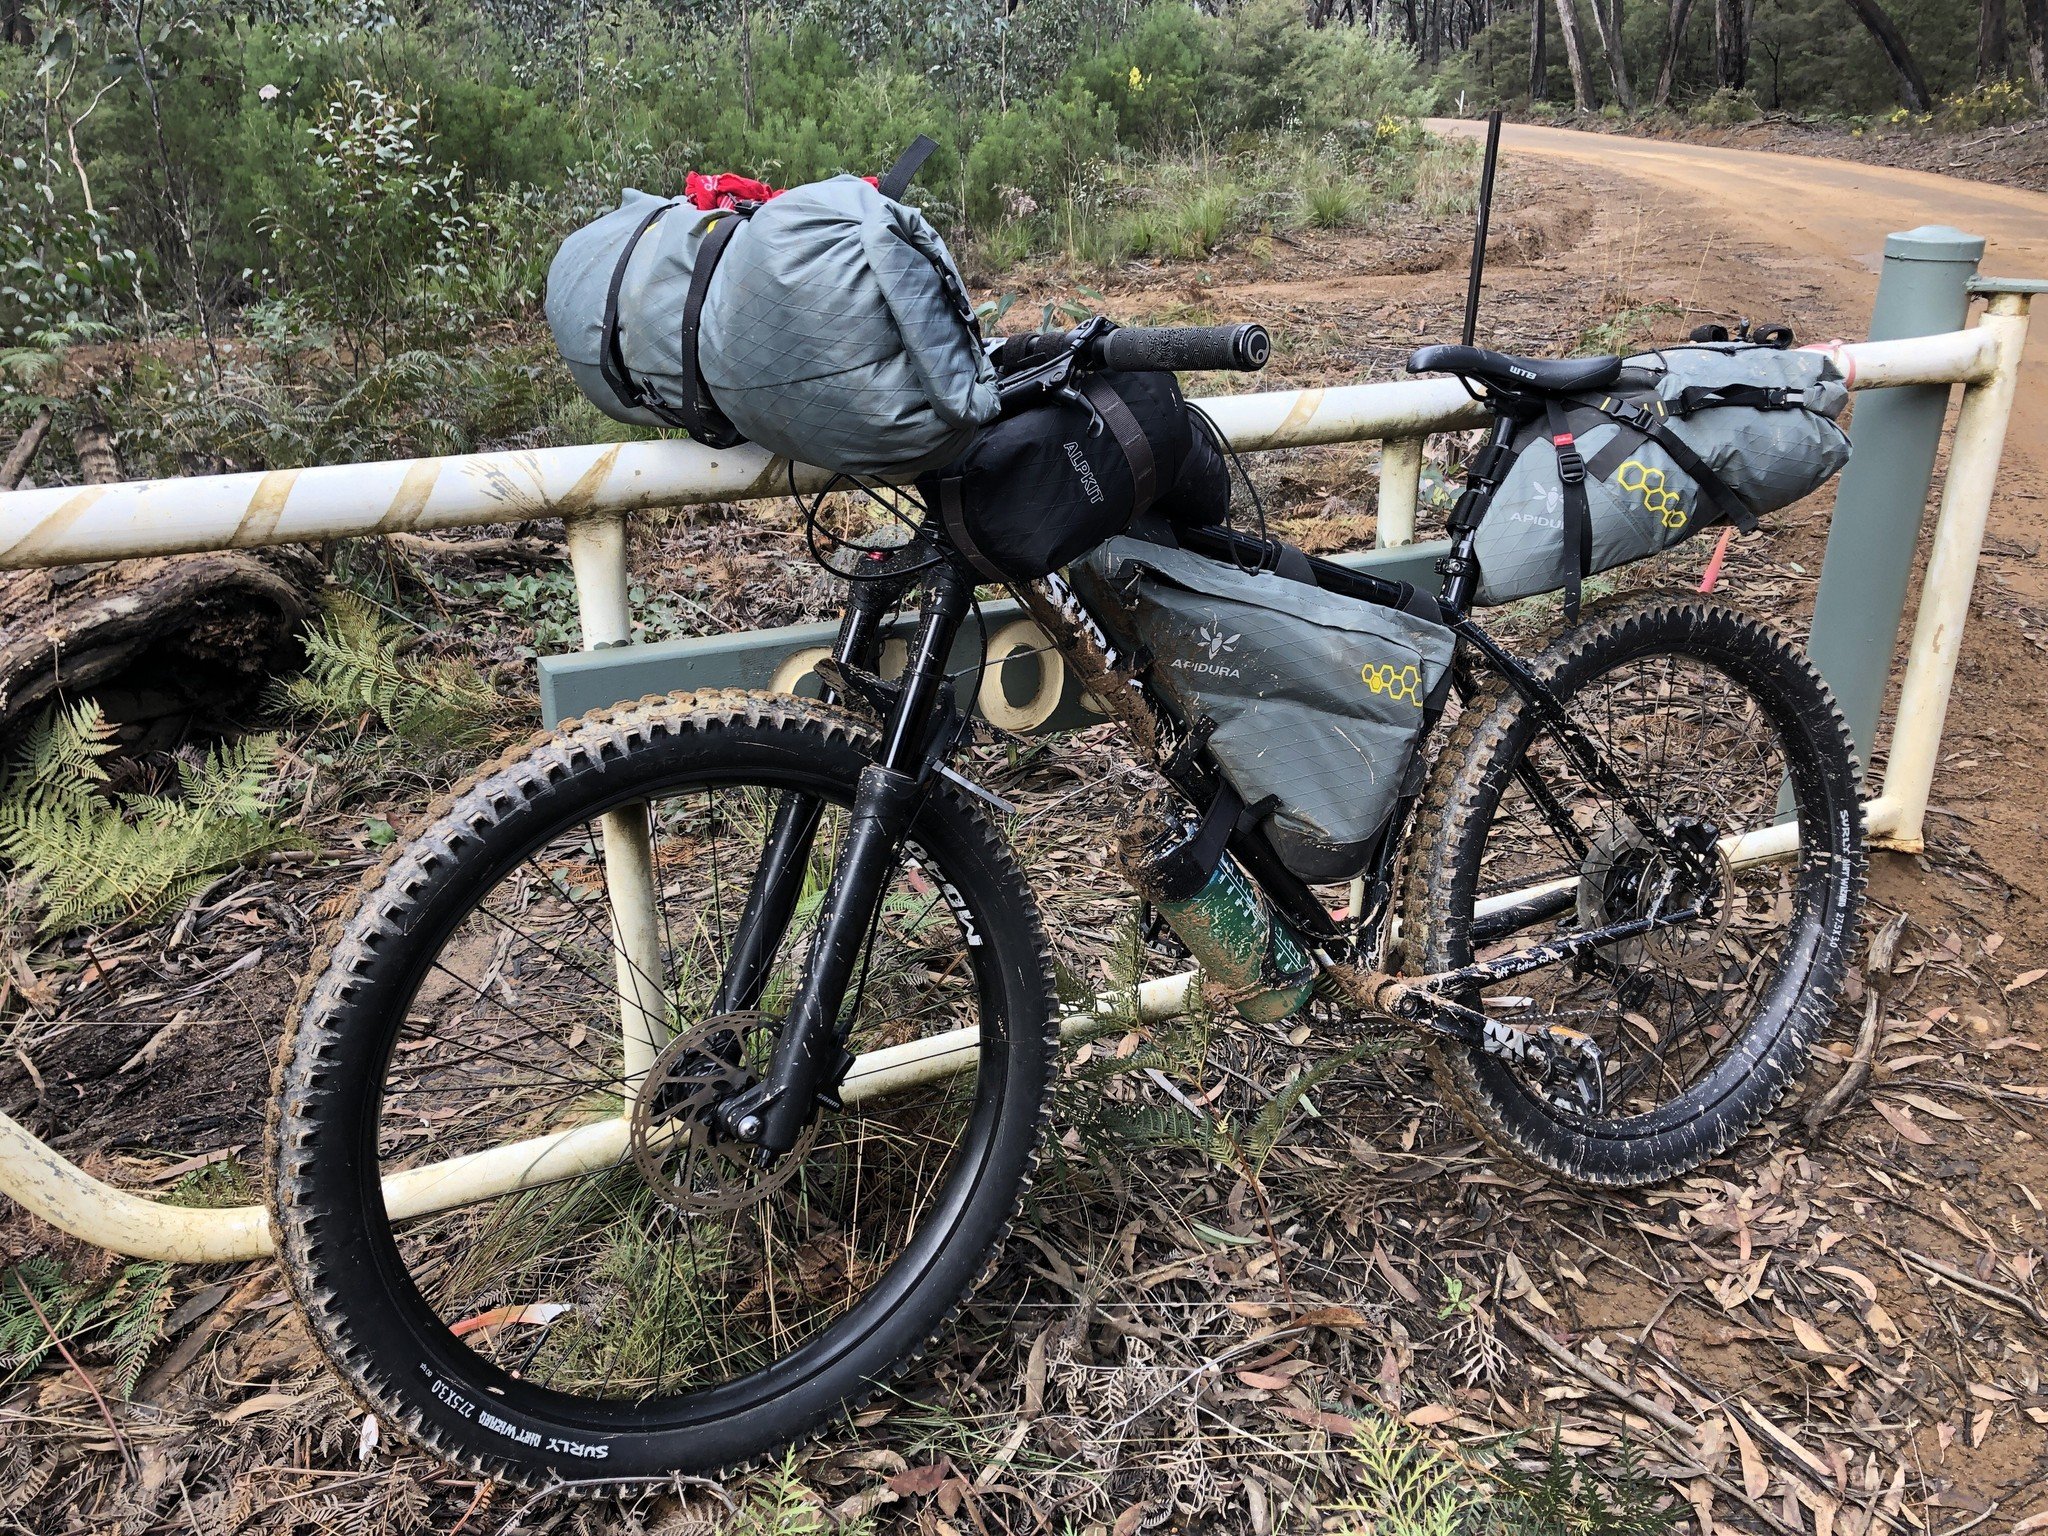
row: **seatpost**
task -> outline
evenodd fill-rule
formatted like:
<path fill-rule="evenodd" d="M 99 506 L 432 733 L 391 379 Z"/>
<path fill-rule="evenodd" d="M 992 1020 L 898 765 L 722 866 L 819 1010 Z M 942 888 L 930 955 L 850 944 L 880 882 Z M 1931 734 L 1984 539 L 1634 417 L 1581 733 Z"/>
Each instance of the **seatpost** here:
<path fill-rule="evenodd" d="M 1472 557 L 1473 539 L 1511 459 L 1513 439 L 1522 421 L 1494 403 L 1495 414 L 1487 445 L 1474 459 L 1467 474 L 1466 484 L 1446 523 L 1452 549 L 1436 566 L 1445 579 L 1439 599 L 1444 609 L 1462 615 L 1469 608 L 1476 571 Z"/>
<path fill-rule="evenodd" d="M 850 1063 L 839 1030 L 840 1010 L 872 928 L 876 909 L 925 789 L 931 718 L 943 699 L 948 655 L 973 598 L 974 577 L 963 565 L 949 558 L 934 571 L 927 584 L 918 630 L 896 700 L 885 722 L 878 756 L 862 772 L 808 962 L 763 1081 L 719 1106 L 719 1120 L 731 1136 L 757 1145 L 765 1159 L 787 1152 L 798 1140 L 820 1102 Z"/>

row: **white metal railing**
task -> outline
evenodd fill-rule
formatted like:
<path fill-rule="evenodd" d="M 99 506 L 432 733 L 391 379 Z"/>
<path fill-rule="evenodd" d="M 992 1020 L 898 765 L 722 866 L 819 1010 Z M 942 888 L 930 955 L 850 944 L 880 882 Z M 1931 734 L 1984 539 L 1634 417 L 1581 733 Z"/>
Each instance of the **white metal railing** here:
<path fill-rule="evenodd" d="M 625 517 L 650 507 L 771 497 L 825 485 L 824 472 L 787 464 L 749 446 L 725 451 L 673 439 L 0 494 L 0 568 L 18 568 L 552 517 L 564 518 L 586 648 L 619 645 L 631 639 Z M 1916 849 L 2027 329 L 2027 293 L 2018 285 L 1994 293 L 1977 327 L 1920 338 L 1827 347 L 1853 389 L 1956 382 L 1966 386 L 1901 696 L 1883 793 L 1866 807 L 1874 841 Z M 1425 436 L 1479 424 L 1485 417 L 1455 381 L 1431 380 L 1226 396 L 1201 402 L 1241 452 L 1381 439 L 1380 542 L 1391 546 L 1411 541 Z M 134 1256 L 189 1261 L 245 1259 L 271 1251 L 263 1209 L 204 1210 L 170 1207 L 97 1181 L 0 1113 L 0 1190 L 73 1236 Z M 626 1145 L 624 1120 L 604 1120 L 396 1175 L 385 1186 L 391 1211 L 414 1215 L 457 1207 L 618 1162 Z M 638 821 L 627 817 L 607 826 L 606 857 L 618 927 L 626 1075 L 646 1070 L 660 1035 L 661 1001 L 639 996 L 633 977 L 661 974 L 646 856 Z M 976 1038 L 970 1028 L 860 1057 L 844 1095 L 855 1101 L 972 1066 Z M 1066 1016 L 1064 1033 L 1085 1033 L 1133 1016 L 1156 1020 L 1187 1011 L 1199 985 L 1193 973 L 1146 983 L 1137 998 L 1106 999 Z M 1742 857 L 1784 857 L 1797 844 L 1772 828 L 1742 838 Z"/>

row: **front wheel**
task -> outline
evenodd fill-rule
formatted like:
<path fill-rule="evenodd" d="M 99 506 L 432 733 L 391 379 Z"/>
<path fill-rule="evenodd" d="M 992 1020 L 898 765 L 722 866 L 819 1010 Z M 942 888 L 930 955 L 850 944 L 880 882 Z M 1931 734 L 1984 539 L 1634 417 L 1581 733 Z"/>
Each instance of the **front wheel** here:
<path fill-rule="evenodd" d="M 1054 1001 L 1046 944 L 1022 873 L 969 799 L 935 781 L 883 897 L 842 1018 L 848 1051 L 896 1070 L 851 1077 L 793 1151 L 766 1169 L 720 1134 L 712 1108 L 759 1078 L 811 943 L 870 734 L 844 713 L 783 695 L 711 693 L 599 712 L 493 767 L 458 792 L 357 898 L 285 1044 L 273 1140 L 277 1247 L 314 1337 L 371 1410 L 445 1457 L 515 1485 L 606 1485 L 741 1466 L 839 1418 L 913 1359 L 993 1262 L 1035 1159 L 1053 1052 Z M 785 920 L 750 947 L 737 940 L 768 846 L 783 847 Z M 933 1036 L 947 1036 L 953 1073 L 901 1068 Z"/>
<path fill-rule="evenodd" d="M 1580 1186 L 1627 1186 L 1667 1179 L 1723 1152 L 1764 1116 L 1805 1066 L 1813 1039 L 1838 999 L 1860 912 L 1866 866 L 1858 775 L 1845 725 L 1825 684 L 1793 641 L 1754 617 L 1694 601 L 1650 597 L 1592 611 L 1531 666 L 1612 772 L 1588 774 L 1528 701 L 1501 686 L 1475 697 L 1437 761 L 1414 823 L 1402 893 L 1403 947 L 1424 972 L 1449 972 L 1588 930 L 1698 914 L 1517 977 L 1466 989 L 1457 1000 L 1486 1014 L 1493 1048 L 1438 1044 L 1432 1060 L 1439 1087 L 1497 1150 Z M 1580 1053 L 1565 1061 L 1558 1042 L 1580 1042 Z"/>

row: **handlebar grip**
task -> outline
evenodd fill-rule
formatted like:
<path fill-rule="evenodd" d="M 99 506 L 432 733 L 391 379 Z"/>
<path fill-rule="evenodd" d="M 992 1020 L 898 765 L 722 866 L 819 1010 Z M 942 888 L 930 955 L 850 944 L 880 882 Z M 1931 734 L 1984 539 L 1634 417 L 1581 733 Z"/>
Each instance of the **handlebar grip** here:
<path fill-rule="evenodd" d="M 1253 322 L 1232 326 L 1176 328 L 1125 327 L 1111 332 L 1096 344 L 1097 359 L 1104 368 L 1127 371 L 1183 371 L 1216 370 L 1257 371 L 1265 366 L 1271 354 L 1270 338 L 1264 327 Z"/>

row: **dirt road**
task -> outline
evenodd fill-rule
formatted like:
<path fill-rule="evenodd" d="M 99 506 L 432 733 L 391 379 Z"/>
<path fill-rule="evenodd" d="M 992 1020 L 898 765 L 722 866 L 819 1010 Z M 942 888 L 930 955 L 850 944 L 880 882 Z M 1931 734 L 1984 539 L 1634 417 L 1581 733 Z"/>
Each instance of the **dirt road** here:
<path fill-rule="evenodd" d="M 1987 238 L 1986 274 L 2048 279 L 2048 195 L 1910 170 L 1832 159 L 1631 138 L 1512 123 L 1502 130 L 1503 160 L 1534 158 L 1554 164 L 1580 164 L 1625 178 L 1648 189 L 1652 214 L 1693 223 L 1702 233 L 1753 240 L 1795 253 L 1809 261 L 1847 307 L 1866 313 L 1873 298 L 1886 234 L 1929 224 L 1946 224 Z M 2048 468 L 2048 338 L 2038 325 L 2028 351 L 2007 455 L 2037 473 Z M 1450 135 L 1480 137 L 1482 123 L 1444 119 L 1430 122 L 1432 129 Z"/>

